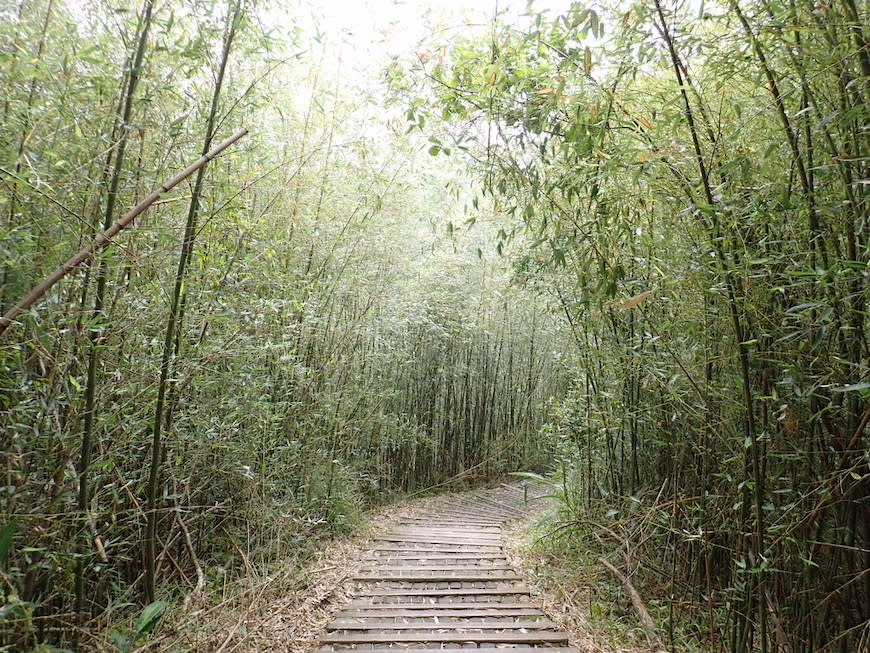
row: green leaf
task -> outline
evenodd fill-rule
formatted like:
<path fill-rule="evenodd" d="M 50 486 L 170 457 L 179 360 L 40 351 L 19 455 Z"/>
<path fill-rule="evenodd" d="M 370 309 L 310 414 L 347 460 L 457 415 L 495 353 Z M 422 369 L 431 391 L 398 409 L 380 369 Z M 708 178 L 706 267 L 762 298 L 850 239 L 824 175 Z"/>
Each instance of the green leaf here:
<path fill-rule="evenodd" d="M 144 608 L 136 624 L 135 628 L 137 635 L 141 635 L 151 632 L 168 607 L 168 603 L 164 601 L 155 601 Z"/>
<path fill-rule="evenodd" d="M 603 32 L 598 13 L 591 9 L 589 11 L 589 23 L 588 21 L 589 28 L 593 35 L 599 38 Z"/>
<path fill-rule="evenodd" d="M 839 387 L 833 389 L 833 392 L 842 393 L 854 391 L 862 390 L 870 388 L 870 381 L 866 381 Z M 2 553 L 2 549 L 0 549 L 0 553 Z"/>
<path fill-rule="evenodd" d="M 5 565 L 8 557 L 11 546 L 12 539 L 18 527 L 17 521 L 12 520 L 0 529 L 0 566 Z"/>
<path fill-rule="evenodd" d="M 32 612 L 36 605 L 30 602 L 25 602 L 21 601 L 15 597 L 8 598 L 10 602 L 0 606 L 0 622 L 7 620 L 29 620 Z"/>
<path fill-rule="evenodd" d="M 131 648 L 130 642 L 128 636 L 116 630 L 109 630 L 108 636 L 114 646 L 122 653 L 128 653 Z"/>

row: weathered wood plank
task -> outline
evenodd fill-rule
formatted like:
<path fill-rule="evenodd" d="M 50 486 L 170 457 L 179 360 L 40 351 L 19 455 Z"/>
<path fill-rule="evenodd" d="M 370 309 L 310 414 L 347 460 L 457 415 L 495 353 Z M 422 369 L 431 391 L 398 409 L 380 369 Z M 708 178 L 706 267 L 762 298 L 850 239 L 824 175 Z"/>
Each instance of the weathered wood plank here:
<path fill-rule="evenodd" d="M 479 491 L 450 506 L 438 509 L 431 514 L 405 520 L 389 533 L 377 537 L 378 544 L 353 580 L 362 584 L 351 604 L 339 613 L 322 639 L 321 653 L 364 650 L 368 653 L 404 651 L 467 653 L 469 645 L 476 653 L 504 653 L 505 648 L 552 653 L 579 653 L 567 646 L 567 638 L 529 598 L 530 590 L 508 564 L 502 551 L 501 523 L 524 512 L 518 506 L 525 492 L 509 485 L 497 490 Z"/>
<path fill-rule="evenodd" d="M 370 653 L 396 653 L 396 651 L 429 652 L 438 651 L 438 653 L 475 653 L 506 653 L 512 650 L 521 652 L 568 653 L 580 653 L 578 649 L 567 647 L 527 645 L 521 648 L 505 647 L 475 647 L 474 649 L 446 646 L 435 649 L 431 647 L 415 646 L 404 646 L 400 648 L 382 647 L 366 645 L 365 652 Z M 335 651 L 352 651 L 358 649 L 344 648 L 337 649 L 331 646 L 325 646 L 317 651 L 324 653 Z"/>
<path fill-rule="evenodd" d="M 474 493 L 474 496 L 480 501 L 490 506 L 513 514 L 518 516 L 524 514 L 524 511 L 516 507 L 505 502 L 503 502 L 480 493 Z"/>
<path fill-rule="evenodd" d="M 432 617 L 464 617 L 468 618 L 490 616 L 498 617 L 515 616 L 544 616 L 540 609 L 531 604 L 518 604 L 517 607 L 495 603 L 482 607 L 467 608 L 447 605 L 439 606 L 410 606 L 406 605 L 398 606 L 373 606 L 363 609 L 343 609 L 340 614 L 341 618 L 366 618 L 389 617 L 403 618 Z M 420 609 L 409 609 L 415 607 Z"/>
<path fill-rule="evenodd" d="M 484 571 L 497 571 L 512 570 L 512 566 L 505 564 L 491 564 L 468 566 L 464 565 L 422 564 L 405 565 L 387 564 L 378 564 L 362 569 L 359 573 L 366 574 L 381 573 L 406 572 L 410 570 L 416 571 L 435 572 L 448 571 L 446 572 L 465 573 Z"/>
<path fill-rule="evenodd" d="M 361 633 L 351 635 L 328 633 L 321 638 L 321 643 L 328 644 L 398 643 L 407 642 L 440 642 L 447 643 L 470 642 L 505 643 L 550 643 L 567 644 L 567 634 L 557 632 L 527 632 L 514 631 L 510 632 L 492 632 L 470 633 L 443 632 L 399 633 Z"/>
<path fill-rule="evenodd" d="M 478 521 L 492 520 L 493 524 L 501 524 L 513 515 L 502 512 L 492 510 L 477 508 L 457 508 L 457 509 L 440 513 L 440 518 L 461 519 L 465 518 Z"/>
<path fill-rule="evenodd" d="M 414 630 L 444 630 L 448 629 L 497 630 L 514 629 L 545 630 L 555 628 L 555 624 L 545 619 L 538 620 L 526 619 L 515 620 L 507 619 L 472 619 L 460 622 L 449 622 L 441 623 L 434 618 L 418 621 L 399 622 L 395 621 L 341 618 L 333 621 L 329 626 L 329 630 L 356 631 L 383 630 L 397 630 L 401 631 Z"/>
<path fill-rule="evenodd" d="M 469 538 L 464 538 L 444 536 L 428 536 L 393 534 L 390 533 L 372 538 L 377 541 L 414 543 L 429 544 L 457 544 L 469 546 L 481 546 L 500 547 L 500 539 L 492 540 L 477 540 Z"/>
<path fill-rule="evenodd" d="M 500 546 L 482 545 L 466 545 L 446 544 L 439 546 L 434 545 L 422 546 L 426 543 L 409 543 L 405 546 L 401 546 L 397 543 L 392 543 L 379 546 L 374 550 L 375 553 L 382 552 L 434 553 L 448 553 L 452 552 L 459 553 L 497 553 L 504 556 Z"/>
<path fill-rule="evenodd" d="M 443 534 L 425 534 L 406 532 L 393 532 L 379 535 L 375 538 L 377 541 L 392 542 L 418 543 L 425 544 L 456 544 L 462 546 L 483 546 L 500 547 L 502 542 L 500 537 L 488 538 L 490 537 L 482 538 L 470 536 L 466 537 L 462 536 Z"/>
<path fill-rule="evenodd" d="M 435 536 L 465 538 L 479 538 L 495 540 L 501 540 L 501 532 L 492 532 L 474 529 L 446 528 L 406 527 L 404 528 L 395 528 L 390 531 L 390 534 L 403 535 L 426 536 Z"/>
<path fill-rule="evenodd" d="M 522 577 L 512 573 L 493 574 L 489 575 L 481 573 L 461 573 L 451 574 L 447 572 L 436 574 L 421 572 L 416 574 L 412 569 L 406 572 L 398 572 L 394 574 L 376 573 L 354 575 L 353 580 L 360 582 L 404 581 L 417 583 L 436 582 L 486 582 L 521 581 Z"/>
<path fill-rule="evenodd" d="M 394 528 L 399 529 L 408 528 L 418 530 L 451 530 L 470 531 L 475 532 L 480 531 L 492 534 L 499 534 L 502 530 L 501 524 L 473 524 L 467 519 L 458 519 L 442 525 L 438 525 L 431 520 L 425 520 L 413 523 L 402 523 L 396 524 Z"/>
<path fill-rule="evenodd" d="M 402 550 L 391 552 L 382 552 L 386 555 L 377 555 L 369 558 L 369 560 L 377 562 L 384 560 L 424 560 L 429 561 L 452 560 L 462 561 L 473 560 L 496 560 L 503 561 L 506 559 L 503 553 L 495 552 L 477 552 L 473 553 L 457 552 L 450 553 L 438 552 L 420 552 L 413 550 Z M 373 553 L 381 553 L 379 550 Z"/>
<path fill-rule="evenodd" d="M 449 589 L 428 589 L 424 588 L 414 589 L 403 589 L 373 588 L 362 590 L 356 594 L 360 596 L 410 596 L 433 597 L 455 596 L 516 595 L 514 594 L 526 595 L 530 594 L 530 588 L 525 585 L 518 585 L 514 587 L 503 588 L 469 589 L 463 588 Z"/>
<path fill-rule="evenodd" d="M 413 526 L 441 528 L 445 528 L 456 527 L 466 529 L 473 529 L 496 530 L 501 531 L 503 522 L 501 520 L 481 519 L 476 519 L 466 515 L 458 516 L 438 516 L 414 518 L 403 520 L 397 523 L 397 527 Z"/>
<path fill-rule="evenodd" d="M 488 532 L 453 529 L 435 529 L 406 528 L 402 529 L 392 529 L 388 535 L 395 536 L 430 537 L 443 537 L 460 539 L 475 542 L 479 542 L 483 541 L 497 543 L 501 542 L 501 534 Z"/>

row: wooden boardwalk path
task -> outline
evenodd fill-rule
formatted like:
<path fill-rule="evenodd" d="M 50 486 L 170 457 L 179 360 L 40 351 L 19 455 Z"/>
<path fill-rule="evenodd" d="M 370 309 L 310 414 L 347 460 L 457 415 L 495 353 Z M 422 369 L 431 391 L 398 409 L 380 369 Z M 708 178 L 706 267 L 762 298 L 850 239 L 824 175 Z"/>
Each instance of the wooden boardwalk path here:
<path fill-rule="evenodd" d="M 490 653 L 507 649 L 544 649 L 546 653 L 578 653 L 569 647 L 566 635 L 531 601 L 530 590 L 508 564 L 502 548 L 501 527 L 506 520 L 525 514 L 525 496 L 522 487 L 505 485 L 499 488 L 465 493 L 446 508 L 405 520 L 387 534 L 376 538 L 378 543 L 355 578 L 359 588 L 354 599 L 337 615 L 321 638 L 318 653 L 360 650 L 372 653 L 401 650 L 480 651 Z"/>

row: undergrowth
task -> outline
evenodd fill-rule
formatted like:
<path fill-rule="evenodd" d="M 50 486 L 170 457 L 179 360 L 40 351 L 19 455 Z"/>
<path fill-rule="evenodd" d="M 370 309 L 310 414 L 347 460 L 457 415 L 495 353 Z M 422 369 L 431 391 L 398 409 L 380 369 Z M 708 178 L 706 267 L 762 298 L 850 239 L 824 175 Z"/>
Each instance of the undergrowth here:
<path fill-rule="evenodd" d="M 658 641 L 668 649 L 689 652 L 711 650 L 709 643 L 701 640 L 693 630 L 693 616 L 689 613 L 682 615 L 671 610 L 668 603 L 669 587 L 665 578 L 634 560 L 624 552 L 625 541 L 617 542 L 617 533 L 623 530 L 625 524 L 615 521 L 615 507 L 602 499 L 580 510 L 576 505 L 570 515 L 562 508 L 556 507 L 541 515 L 533 526 L 526 555 L 530 564 L 534 567 L 538 584 L 557 594 L 559 600 L 570 604 L 585 613 L 589 628 L 616 648 L 628 647 L 632 650 L 658 650 Z M 607 561 L 628 577 L 655 623 L 655 629 L 644 627 L 622 580 L 602 562 Z"/>

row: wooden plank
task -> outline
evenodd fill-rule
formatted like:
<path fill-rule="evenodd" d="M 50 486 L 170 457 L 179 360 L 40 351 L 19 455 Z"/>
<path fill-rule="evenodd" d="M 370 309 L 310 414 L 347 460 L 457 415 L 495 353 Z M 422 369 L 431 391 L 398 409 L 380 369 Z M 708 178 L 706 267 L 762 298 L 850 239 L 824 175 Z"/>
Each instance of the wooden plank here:
<path fill-rule="evenodd" d="M 379 546 L 372 552 L 388 552 L 425 553 L 429 552 L 434 553 L 449 553 L 453 552 L 460 553 L 498 553 L 503 556 L 504 554 L 500 552 L 502 548 L 498 546 L 482 545 L 478 546 L 460 545 L 444 545 L 444 547 L 436 547 L 435 545 L 425 546 L 410 546 L 415 543 L 408 543 L 409 546 L 401 546 L 396 543 L 392 543 Z"/>
<path fill-rule="evenodd" d="M 421 553 L 414 551 L 407 551 L 402 550 L 382 556 L 371 557 L 367 561 L 396 560 L 425 560 L 429 561 L 450 560 L 505 560 L 504 554 L 495 552 L 493 553 L 453 553 L 444 554 L 443 552 L 435 553 Z"/>
<path fill-rule="evenodd" d="M 502 542 L 501 537 L 483 537 L 430 533 L 391 532 L 385 534 L 379 535 L 374 538 L 378 541 L 424 543 L 434 544 L 443 543 L 477 546 L 487 546 L 500 547 Z"/>
<path fill-rule="evenodd" d="M 453 519 L 467 519 L 481 521 L 491 520 L 493 524 L 500 525 L 514 515 L 492 510 L 469 506 L 467 507 L 462 507 L 439 513 L 439 517 Z"/>
<path fill-rule="evenodd" d="M 355 601 L 350 603 L 347 609 L 402 610 L 429 610 L 436 611 L 442 609 L 473 609 L 504 608 L 539 609 L 538 605 L 530 601 L 518 602 L 520 601 L 514 601 L 503 603 L 483 601 L 474 601 L 458 604 L 407 604 L 409 603 L 387 605 L 381 604 L 374 605 L 369 603 L 363 604 Z"/>
<path fill-rule="evenodd" d="M 518 516 L 524 514 L 522 510 L 505 502 L 486 496 L 484 496 L 479 493 L 475 493 L 475 496 L 480 500 L 494 507 L 513 513 Z"/>
<path fill-rule="evenodd" d="M 360 573 L 368 574 L 373 573 L 381 573 L 406 572 L 410 570 L 432 572 L 440 571 L 463 572 L 463 573 L 475 571 L 509 571 L 513 569 L 510 565 L 504 564 L 494 564 L 467 566 L 454 565 L 422 564 L 418 563 L 416 564 L 399 565 L 378 563 L 362 569 Z"/>
<path fill-rule="evenodd" d="M 330 630 L 358 631 L 379 630 L 433 630 L 462 629 L 485 630 L 523 629 L 532 630 L 552 630 L 557 626 L 551 621 L 544 619 L 539 620 L 523 619 L 519 620 L 503 619 L 489 619 L 485 620 L 473 619 L 461 622 L 450 622 L 440 623 L 433 618 L 426 621 L 402 622 L 379 620 L 365 620 L 345 618 L 335 619 L 329 626 Z"/>
<path fill-rule="evenodd" d="M 373 539 L 377 541 L 410 543 L 433 544 L 458 544 L 468 546 L 481 546 L 496 547 L 500 548 L 500 538 L 497 540 L 488 540 L 482 541 L 462 538 L 443 536 L 430 536 L 398 535 L 387 534 L 374 537 Z"/>
<path fill-rule="evenodd" d="M 426 515 L 415 517 L 407 518 L 397 522 L 396 526 L 400 527 L 407 526 L 418 526 L 444 528 L 456 527 L 467 529 L 502 530 L 502 525 L 500 520 L 495 520 L 487 518 L 476 519 L 467 515 L 446 516 L 441 514 L 437 515 Z"/>
<path fill-rule="evenodd" d="M 431 518 L 415 523 L 399 523 L 394 525 L 393 528 L 436 529 L 455 529 L 471 531 L 501 532 L 502 528 L 500 524 L 474 524 L 467 518 L 452 520 L 444 525 L 436 525 Z"/>
<path fill-rule="evenodd" d="M 469 589 L 462 588 L 450 589 L 405 589 L 377 588 L 366 589 L 356 593 L 357 596 L 413 596 L 428 597 L 459 596 L 510 595 L 530 595 L 530 588 L 524 584 L 515 587 L 503 588 Z"/>
<path fill-rule="evenodd" d="M 408 528 L 393 528 L 386 534 L 391 535 L 431 536 L 446 537 L 451 537 L 467 539 L 478 539 L 501 540 L 501 532 L 490 532 L 473 529 L 443 528 L 406 527 Z"/>
<path fill-rule="evenodd" d="M 393 536 L 436 537 L 444 537 L 464 539 L 475 541 L 485 540 L 497 542 L 501 542 L 501 534 L 496 532 L 489 532 L 469 530 L 465 530 L 453 528 L 436 529 L 432 528 L 405 528 L 403 529 L 392 529 L 386 534 Z"/>
<path fill-rule="evenodd" d="M 546 646 L 538 647 L 533 645 L 525 646 L 521 649 L 508 646 L 502 647 L 478 647 L 471 649 L 446 646 L 438 648 L 406 646 L 398 647 L 380 647 L 369 645 L 363 650 L 367 653 L 395 653 L 399 651 L 425 652 L 432 653 L 436 651 L 440 653 L 504 653 L 510 650 L 535 653 L 581 653 L 578 649 L 567 647 Z M 325 646 L 317 649 L 318 653 L 331 653 L 335 651 L 353 651 L 358 649 L 343 648 L 339 649 L 329 646 Z"/>
<path fill-rule="evenodd" d="M 351 604 L 339 613 L 322 639 L 321 653 L 337 653 L 363 650 L 367 653 L 392 653 L 396 651 L 468 653 L 468 647 L 475 647 L 474 653 L 504 653 L 505 648 L 541 651 L 548 653 L 579 653 L 567 645 L 567 638 L 529 598 L 530 590 L 508 564 L 501 549 L 501 523 L 525 513 L 518 505 L 525 492 L 513 485 L 497 489 L 467 493 L 452 506 L 406 520 L 388 533 L 374 538 L 379 542 L 355 577 L 356 582 L 372 584 L 360 588 Z"/>
<path fill-rule="evenodd" d="M 524 643 L 554 643 L 567 644 L 567 634 L 557 632 L 515 632 L 456 633 L 432 632 L 410 633 L 361 633 L 351 635 L 328 633 L 321 637 L 320 642 L 326 644 L 400 643 L 405 642 L 436 642 L 449 643 L 470 642 L 505 643 L 517 644 Z"/>
<path fill-rule="evenodd" d="M 514 516 L 522 512 L 517 509 L 506 506 L 494 501 L 481 497 L 478 500 L 461 505 L 453 506 L 452 511 L 456 513 L 466 512 L 470 515 L 479 514 L 495 515 L 504 516 L 502 515 Z"/>
<path fill-rule="evenodd" d="M 475 519 L 458 515 L 454 517 L 449 517 L 439 516 L 410 517 L 402 520 L 399 524 L 401 525 L 406 524 L 410 525 L 421 524 L 435 526 L 442 525 L 446 527 L 453 526 L 474 526 L 484 528 L 489 528 L 501 530 L 501 526 L 502 520 L 492 519 Z"/>
<path fill-rule="evenodd" d="M 356 573 L 368 576 L 386 575 L 389 579 L 395 578 L 392 574 L 431 574 L 439 578 L 453 578 L 450 576 L 442 576 L 442 574 L 459 574 L 457 575 L 500 573 L 505 574 L 509 572 L 516 573 L 510 565 L 476 565 L 472 566 L 418 564 L 414 565 L 373 565 L 364 567 Z M 496 576 L 486 576 L 487 581 Z"/>
<path fill-rule="evenodd" d="M 408 618 L 455 617 L 468 618 L 490 616 L 498 617 L 517 616 L 544 616 L 540 609 L 530 604 L 525 607 L 516 607 L 504 606 L 495 603 L 482 607 L 470 608 L 444 605 L 440 606 L 429 606 L 425 605 L 413 606 L 374 606 L 363 609 L 344 609 L 339 614 L 339 618 L 372 618 L 385 617 Z M 408 609 L 416 606 L 420 609 Z"/>
<path fill-rule="evenodd" d="M 485 504 L 482 502 L 471 502 L 467 501 L 455 503 L 448 507 L 443 508 L 434 513 L 433 516 L 440 517 L 481 518 L 489 519 L 494 517 L 504 522 L 502 514 L 504 511 Z"/>
<path fill-rule="evenodd" d="M 491 569 L 484 567 L 470 567 L 439 569 L 431 569 L 427 567 L 407 566 L 408 567 L 364 569 L 356 572 L 352 579 L 363 582 L 379 582 L 383 580 L 392 581 L 406 579 L 410 580 L 439 582 L 444 581 L 457 581 L 468 578 L 472 579 L 463 582 L 479 582 L 523 580 L 511 569 Z"/>
<path fill-rule="evenodd" d="M 508 573 L 488 575 L 467 572 L 450 575 L 444 574 L 440 575 L 423 572 L 416 573 L 410 571 L 405 573 L 387 574 L 380 573 L 362 574 L 355 575 L 352 579 L 358 582 L 382 582 L 386 581 L 428 582 L 492 582 L 519 581 L 524 579 L 514 573 Z"/>
<path fill-rule="evenodd" d="M 426 516 L 415 517 L 404 519 L 398 522 L 397 526 L 415 526 L 419 525 L 429 527 L 444 527 L 479 528 L 489 530 L 502 530 L 501 522 L 489 519 L 475 519 L 465 515 L 462 516 L 448 517 L 441 515 L 424 515 Z"/>
<path fill-rule="evenodd" d="M 406 609 L 410 610 L 421 609 L 458 609 L 468 607 L 506 607 L 532 605 L 529 600 L 529 595 L 520 594 L 511 594 L 440 596 L 395 596 L 391 597 L 371 596 L 362 596 L 352 600 L 348 605 L 348 609 Z M 379 599 L 393 599 L 389 602 L 384 602 Z"/>

